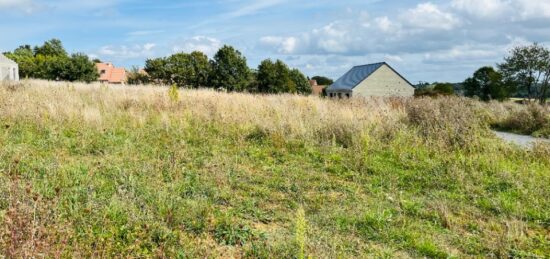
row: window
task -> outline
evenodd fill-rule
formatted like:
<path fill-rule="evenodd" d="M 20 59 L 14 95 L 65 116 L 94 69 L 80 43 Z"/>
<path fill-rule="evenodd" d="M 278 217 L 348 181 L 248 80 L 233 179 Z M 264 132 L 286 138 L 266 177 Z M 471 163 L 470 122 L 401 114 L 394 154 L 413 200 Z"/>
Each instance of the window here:
<path fill-rule="evenodd" d="M 100 74 L 105 74 L 106 72 L 106 70 L 102 70 L 101 69 Z"/>

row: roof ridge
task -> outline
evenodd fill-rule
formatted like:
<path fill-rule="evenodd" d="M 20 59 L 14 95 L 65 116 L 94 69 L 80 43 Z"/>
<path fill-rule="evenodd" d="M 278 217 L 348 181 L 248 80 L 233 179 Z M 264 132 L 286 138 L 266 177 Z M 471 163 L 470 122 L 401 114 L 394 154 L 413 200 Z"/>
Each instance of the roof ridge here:
<path fill-rule="evenodd" d="M 371 66 L 375 65 L 379 65 L 388 64 L 385 62 L 379 62 L 375 63 L 361 65 L 357 65 L 353 67 L 355 68 L 356 67 Z"/>

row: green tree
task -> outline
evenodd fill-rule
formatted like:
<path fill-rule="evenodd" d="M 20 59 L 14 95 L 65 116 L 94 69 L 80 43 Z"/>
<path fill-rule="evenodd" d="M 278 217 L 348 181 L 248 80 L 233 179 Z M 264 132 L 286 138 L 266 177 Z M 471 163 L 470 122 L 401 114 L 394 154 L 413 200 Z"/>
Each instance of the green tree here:
<path fill-rule="evenodd" d="M 453 84 L 449 83 L 435 83 L 433 90 L 437 93 L 441 94 L 442 95 L 453 95 L 454 93 L 454 89 Z"/>
<path fill-rule="evenodd" d="M 297 92 L 295 84 L 291 78 L 290 74 L 290 70 L 287 65 L 283 62 L 279 60 L 275 62 L 269 59 L 262 61 L 258 68 L 258 73 L 257 77 L 258 85 L 258 91 L 262 93 L 281 93 L 290 92 L 294 93 Z"/>
<path fill-rule="evenodd" d="M 478 96 L 481 100 L 488 101 L 494 99 L 501 101 L 507 99 L 512 95 L 514 91 L 513 87 L 508 84 L 504 83 L 503 76 L 492 67 L 482 67 L 475 72 L 472 77 L 466 79 L 464 83 L 465 93 L 466 96 L 471 97 Z"/>
<path fill-rule="evenodd" d="M 550 50 L 536 43 L 529 46 L 523 46 L 515 47 L 505 59 L 504 63 L 499 65 L 500 72 L 503 76 L 505 82 L 515 85 L 521 90 L 525 91 L 529 100 L 536 98 L 542 103 L 545 103 L 550 93 Z"/>
<path fill-rule="evenodd" d="M 211 64 L 207 55 L 199 51 L 195 51 L 190 54 L 190 58 L 191 66 L 194 72 L 190 82 L 191 86 L 195 87 L 208 86 L 209 82 L 209 78 L 212 69 Z"/>
<path fill-rule="evenodd" d="M 323 85 L 328 86 L 326 85 L 331 85 L 335 82 L 333 80 L 327 77 L 321 76 L 315 76 L 310 79 L 315 80 L 316 80 L 318 85 Z"/>
<path fill-rule="evenodd" d="M 35 62 L 36 68 L 33 73 L 33 77 L 36 78 L 50 80 L 63 80 L 64 77 L 66 77 L 65 73 L 66 73 L 65 69 L 67 68 L 70 61 L 68 57 L 56 56 L 49 56 L 37 55 L 35 58 Z"/>
<path fill-rule="evenodd" d="M 298 69 L 291 69 L 281 60 L 274 61 L 267 59 L 262 61 L 258 68 L 256 79 L 258 87 L 258 92 L 265 93 L 291 93 L 310 94 L 312 90 L 306 76 L 301 73 Z"/>
<path fill-rule="evenodd" d="M 211 71 L 211 65 L 207 56 L 203 53 L 199 51 L 195 51 L 188 55 L 188 66 L 187 64 L 188 72 L 188 85 L 195 88 L 208 86 L 208 81 Z"/>
<path fill-rule="evenodd" d="M 195 51 L 190 54 L 184 53 L 178 53 L 165 58 L 154 59 L 146 61 L 145 71 L 149 74 L 152 80 L 159 83 L 170 84 L 170 85 L 174 84 L 180 87 L 191 87 L 195 88 L 207 86 L 211 69 L 211 65 L 206 55 L 201 52 Z"/>
<path fill-rule="evenodd" d="M 230 91 L 244 91 L 249 86 L 250 70 L 247 65 L 246 58 L 238 51 L 232 47 L 226 45 L 219 50 L 215 55 L 213 61 L 211 62 L 212 66 L 211 76 L 210 78 L 211 86 L 218 88 L 223 88 Z"/>
<path fill-rule="evenodd" d="M 66 64 L 65 68 L 60 75 L 62 80 L 87 82 L 88 83 L 95 81 L 99 78 L 99 74 L 96 67 L 94 62 L 86 55 L 81 53 L 71 54 L 70 58 Z"/>
<path fill-rule="evenodd" d="M 296 87 L 296 91 L 301 94 L 308 95 L 312 93 L 312 89 L 307 79 L 307 78 L 300 70 L 296 69 L 291 69 L 290 74 L 291 79 Z"/>
<path fill-rule="evenodd" d="M 165 85 L 171 84 L 172 80 L 171 81 L 171 76 L 167 70 L 166 68 L 167 66 L 167 59 L 165 58 L 158 58 L 154 59 L 150 59 L 146 60 L 145 68 L 144 69 L 149 76 L 152 81 L 153 82 L 163 84 L 167 84 Z"/>
<path fill-rule="evenodd" d="M 29 45 L 23 45 L 14 50 L 13 53 L 8 53 L 8 57 L 14 60 L 19 66 L 20 77 L 24 78 L 28 77 L 51 80 L 57 80 L 78 81 L 89 82 L 97 80 L 99 76 L 94 63 L 86 55 L 78 53 L 68 56 L 60 40 L 54 39 L 46 42 L 41 46 L 37 46 L 33 48 Z"/>
<path fill-rule="evenodd" d="M 58 39 L 52 39 L 50 40 L 45 42 L 42 46 L 38 46 L 34 48 L 34 55 L 36 56 L 40 55 L 45 56 L 60 56 L 67 57 L 68 55 L 66 51 L 63 46 L 62 42 Z"/>

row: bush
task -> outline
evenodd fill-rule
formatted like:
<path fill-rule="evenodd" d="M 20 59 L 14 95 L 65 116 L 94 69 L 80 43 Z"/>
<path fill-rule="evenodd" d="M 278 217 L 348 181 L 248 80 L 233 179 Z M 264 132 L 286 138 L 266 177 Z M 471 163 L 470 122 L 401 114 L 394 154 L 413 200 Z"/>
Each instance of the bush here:
<path fill-rule="evenodd" d="M 511 111 L 503 121 L 497 122 L 493 125 L 498 129 L 510 131 L 521 134 L 535 135 L 549 137 L 550 135 L 550 110 L 540 105 L 534 104 L 530 104 L 527 106 L 522 106 L 522 109 L 518 109 Z"/>
<path fill-rule="evenodd" d="M 406 108 L 409 124 L 417 128 L 424 139 L 430 144 L 444 148 L 448 146 L 459 148 L 463 148 L 472 147 L 478 144 L 478 137 L 488 134 L 488 126 L 487 119 L 478 112 L 475 101 L 470 100 L 463 98 L 443 98 L 436 100 L 423 98 L 417 99 L 409 103 Z"/>

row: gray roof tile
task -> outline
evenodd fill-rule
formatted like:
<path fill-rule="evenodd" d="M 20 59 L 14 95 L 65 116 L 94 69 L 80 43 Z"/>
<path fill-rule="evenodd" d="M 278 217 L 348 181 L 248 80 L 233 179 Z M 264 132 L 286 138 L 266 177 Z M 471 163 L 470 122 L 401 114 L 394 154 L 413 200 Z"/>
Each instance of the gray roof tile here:
<path fill-rule="evenodd" d="M 333 84 L 327 89 L 331 90 L 350 90 L 354 88 L 363 81 L 371 75 L 386 63 L 382 62 L 381 63 L 377 63 L 359 66 L 354 67 L 343 76 L 340 78 Z"/>

